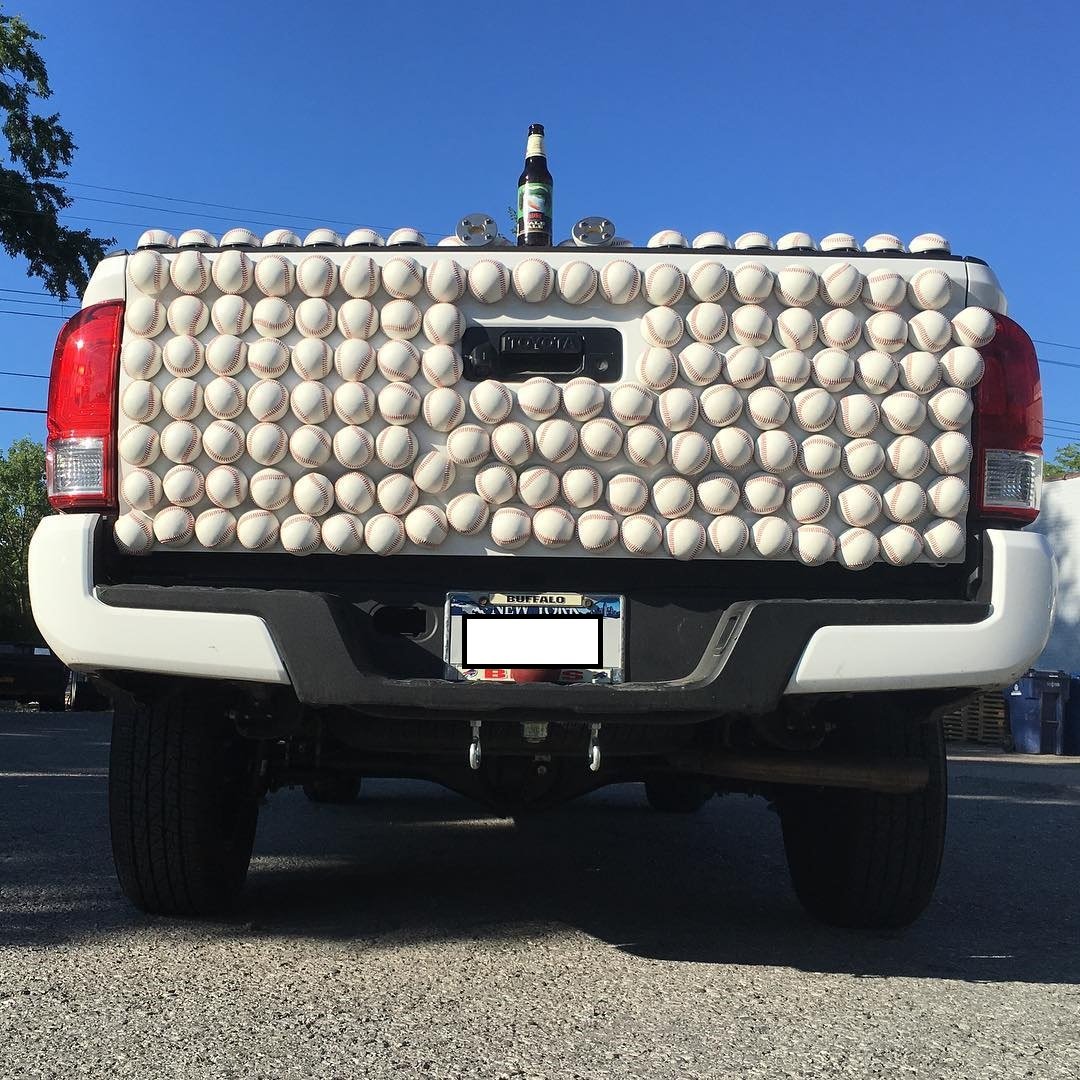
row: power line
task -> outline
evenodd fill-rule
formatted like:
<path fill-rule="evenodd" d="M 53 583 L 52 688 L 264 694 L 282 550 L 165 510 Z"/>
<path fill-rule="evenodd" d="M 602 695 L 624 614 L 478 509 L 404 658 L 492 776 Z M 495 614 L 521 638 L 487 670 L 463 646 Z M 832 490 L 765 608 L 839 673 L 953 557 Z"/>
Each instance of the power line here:
<path fill-rule="evenodd" d="M 1034 339 L 1033 337 L 1032 341 L 1039 344 L 1049 345 L 1054 347 L 1058 347 L 1076 351 L 1080 351 L 1080 345 L 1070 344 L 1057 342 L 1053 342 L 1042 339 Z"/>
<path fill-rule="evenodd" d="M 0 406 L 0 412 L 11 413 L 37 414 L 42 415 L 47 415 L 47 410 L 41 409 L 20 408 L 7 406 Z"/>
<path fill-rule="evenodd" d="M 29 379 L 36 379 L 49 381 L 51 377 L 47 375 L 34 373 L 18 372 L 0 370 L 0 376 L 24 378 Z"/>
<path fill-rule="evenodd" d="M 59 314 L 55 315 L 47 313 L 7 310 L 0 308 L 0 315 L 19 316 L 59 320 L 66 321 L 69 316 Z"/>

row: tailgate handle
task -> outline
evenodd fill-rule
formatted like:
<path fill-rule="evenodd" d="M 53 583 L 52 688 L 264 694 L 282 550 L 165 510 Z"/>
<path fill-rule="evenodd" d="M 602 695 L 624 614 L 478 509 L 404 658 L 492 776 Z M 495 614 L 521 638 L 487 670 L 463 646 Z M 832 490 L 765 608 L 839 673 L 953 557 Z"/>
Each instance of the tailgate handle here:
<path fill-rule="evenodd" d="M 602 382 L 616 381 L 622 374 L 622 336 L 615 328 L 582 328 L 491 327 L 473 326 L 467 329 L 462 341 L 464 360 L 464 377 L 472 382 L 491 378 L 512 381 L 535 376 L 546 376 L 560 382 L 581 374 Z"/>

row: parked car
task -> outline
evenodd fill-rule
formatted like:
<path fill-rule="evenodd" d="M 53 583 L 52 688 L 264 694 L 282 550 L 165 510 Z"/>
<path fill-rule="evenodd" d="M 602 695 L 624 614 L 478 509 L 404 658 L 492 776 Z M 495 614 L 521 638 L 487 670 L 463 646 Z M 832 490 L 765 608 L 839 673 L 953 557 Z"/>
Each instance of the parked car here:
<path fill-rule="evenodd" d="M 36 703 L 44 711 L 64 710 L 69 672 L 62 661 L 45 645 L 24 643 L 0 643 L 0 699 L 26 704 Z"/>

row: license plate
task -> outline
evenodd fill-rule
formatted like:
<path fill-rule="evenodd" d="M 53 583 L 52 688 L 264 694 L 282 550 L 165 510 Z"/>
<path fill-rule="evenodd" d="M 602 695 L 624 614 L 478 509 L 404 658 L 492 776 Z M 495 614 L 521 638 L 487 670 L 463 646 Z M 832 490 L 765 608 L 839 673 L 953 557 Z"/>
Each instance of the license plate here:
<path fill-rule="evenodd" d="M 445 648 L 446 678 L 453 681 L 498 682 L 544 682 L 570 685 L 584 683 L 609 684 L 623 682 L 623 599 L 619 596 L 565 592 L 527 593 L 487 592 L 455 592 L 447 595 Z"/>

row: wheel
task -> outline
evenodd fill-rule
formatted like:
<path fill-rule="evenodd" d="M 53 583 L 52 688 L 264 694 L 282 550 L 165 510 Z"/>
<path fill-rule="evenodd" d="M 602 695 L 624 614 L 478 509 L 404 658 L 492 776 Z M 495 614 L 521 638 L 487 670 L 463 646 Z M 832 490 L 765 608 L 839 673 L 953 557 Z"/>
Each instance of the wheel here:
<path fill-rule="evenodd" d="M 222 708 L 200 702 L 196 696 L 175 692 L 146 703 L 118 702 L 113 719 L 109 777 L 110 826 L 115 866 L 123 893 L 141 910 L 158 914 L 200 916 L 228 909 L 243 888 L 251 855 L 258 812 L 255 745 L 237 736 Z"/>
<path fill-rule="evenodd" d="M 658 774 L 647 779 L 644 786 L 647 801 L 653 810 L 666 813 L 680 813 L 687 814 L 697 812 L 714 794 L 714 787 L 706 781 L 697 777 L 672 774 Z"/>
<path fill-rule="evenodd" d="M 835 747 L 840 752 L 867 756 L 923 759 L 929 767 L 929 784 L 925 789 L 905 796 L 844 789 L 798 789 L 778 799 L 787 859 L 795 891 L 802 905 L 818 919 L 833 925 L 857 928 L 896 928 L 912 923 L 927 907 L 938 879 L 945 836 L 947 796 L 946 759 L 941 721 L 909 713 L 889 701 L 876 698 L 843 718 Z"/>
<path fill-rule="evenodd" d="M 361 784 L 360 777 L 347 774 L 330 774 L 305 784 L 303 788 L 305 794 L 310 801 L 316 803 L 345 805 L 355 803 L 359 795 Z"/>

